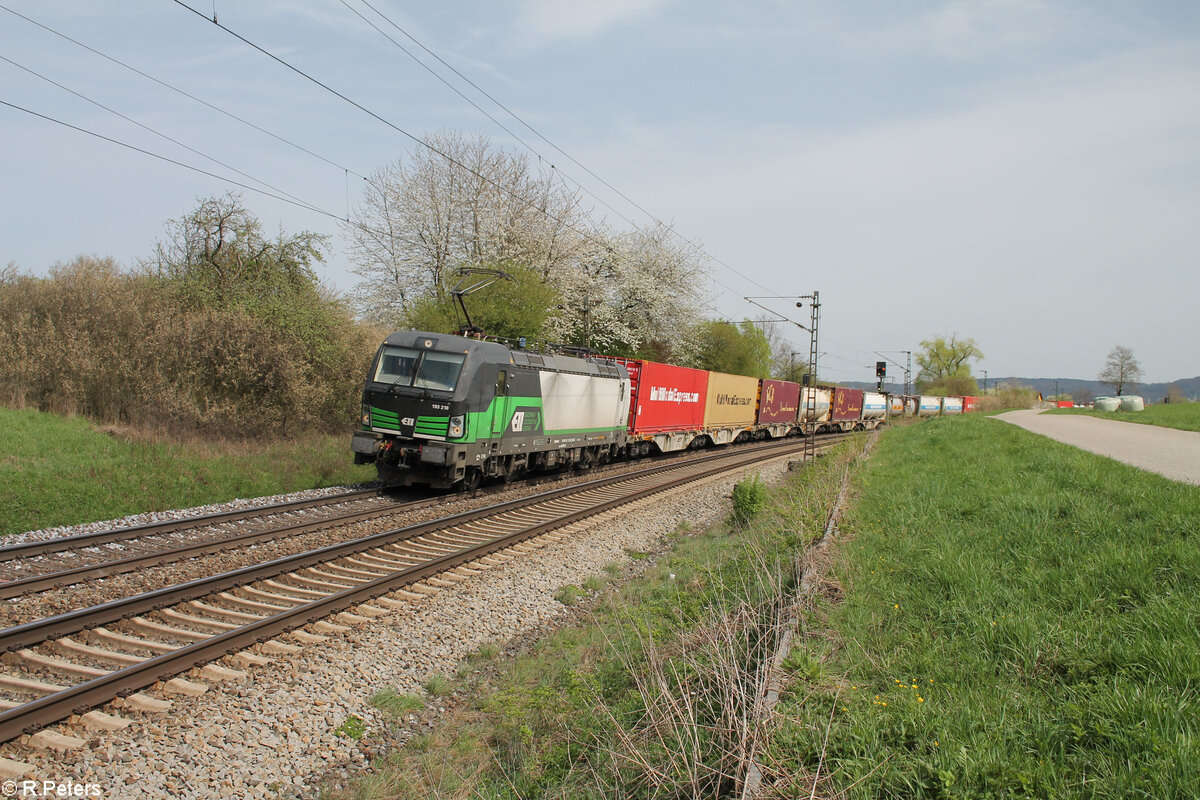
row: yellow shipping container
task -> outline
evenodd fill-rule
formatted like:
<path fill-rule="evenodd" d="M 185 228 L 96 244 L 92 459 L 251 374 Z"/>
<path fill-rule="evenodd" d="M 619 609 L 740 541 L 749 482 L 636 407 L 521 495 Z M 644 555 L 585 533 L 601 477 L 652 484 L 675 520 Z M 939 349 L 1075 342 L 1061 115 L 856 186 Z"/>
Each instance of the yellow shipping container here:
<path fill-rule="evenodd" d="M 757 378 L 714 372 L 709 373 L 705 414 L 705 428 L 737 426 L 749 427 L 755 423 L 759 383 Z"/>

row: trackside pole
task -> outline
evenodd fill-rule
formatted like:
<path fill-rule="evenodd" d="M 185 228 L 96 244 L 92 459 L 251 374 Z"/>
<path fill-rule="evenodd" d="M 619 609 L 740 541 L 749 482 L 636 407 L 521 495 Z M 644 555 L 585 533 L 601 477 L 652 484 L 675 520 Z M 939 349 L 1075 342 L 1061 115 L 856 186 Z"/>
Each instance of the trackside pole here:
<path fill-rule="evenodd" d="M 811 311 L 809 368 L 803 379 L 805 387 L 809 389 L 806 400 L 804 434 L 803 463 L 815 459 L 815 436 L 817 425 L 816 417 L 818 338 L 818 328 L 820 311 L 819 292 L 815 290 L 811 296 L 810 311 Z"/>

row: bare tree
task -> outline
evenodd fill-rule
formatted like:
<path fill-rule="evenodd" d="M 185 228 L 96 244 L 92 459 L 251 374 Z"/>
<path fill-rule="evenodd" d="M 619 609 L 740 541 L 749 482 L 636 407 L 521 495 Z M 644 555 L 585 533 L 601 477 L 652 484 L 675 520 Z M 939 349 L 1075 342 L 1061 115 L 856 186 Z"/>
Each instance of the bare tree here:
<path fill-rule="evenodd" d="M 549 169 L 537 169 L 526 156 L 495 149 L 485 137 L 468 138 L 457 132 L 442 132 L 426 137 L 427 147 L 417 148 L 412 154 L 377 171 L 368 179 L 363 204 L 355 210 L 346 228 L 356 273 L 364 279 L 354 294 L 360 309 L 372 321 L 394 324 L 401 321 L 415 299 L 443 292 L 450 271 L 460 266 L 485 266 L 508 262 L 537 268 L 547 277 L 576 258 L 582 243 L 580 231 L 587 222 L 578 200 Z"/>
<path fill-rule="evenodd" d="M 1142 378 L 1142 371 L 1138 362 L 1130 348 L 1118 345 L 1108 354 L 1104 369 L 1098 374 L 1098 380 L 1102 383 L 1112 386 L 1116 395 L 1120 397 L 1126 388 L 1136 388 L 1136 382 Z"/>

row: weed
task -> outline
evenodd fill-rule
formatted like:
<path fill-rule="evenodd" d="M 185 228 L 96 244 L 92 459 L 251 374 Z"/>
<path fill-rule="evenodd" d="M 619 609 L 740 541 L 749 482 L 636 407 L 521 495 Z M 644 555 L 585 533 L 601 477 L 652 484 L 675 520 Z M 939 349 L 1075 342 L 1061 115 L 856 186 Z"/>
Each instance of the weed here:
<path fill-rule="evenodd" d="M 343 736 L 351 739 L 358 740 L 362 739 L 365 735 L 367 731 L 366 723 L 363 719 L 355 715 L 351 715 L 333 732 L 338 736 Z"/>
<path fill-rule="evenodd" d="M 435 673 L 429 676 L 422 686 L 432 697 L 444 697 L 452 693 L 454 687 L 453 683 L 450 679 L 443 675 Z"/>
<path fill-rule="evenodd" d="M 401 694 L 391 687 L 379 691 L 373 695 L 370 701 L 373 706 L 393 717 L 401 717 L 404 713 L 425 709 L 425 704 L 420 698 L 410 694 Z"/>
<path fill-rule="evenodd" d="M 571 606 L 577 603 L 582 593 L 580 587 L 573 585 L 566 585 L 561 587 L 556 591 L 554 596 L 556 600 L 565 606 Z"/>
<path fill-rule="evenodd" d="M 756 474 L 738 481 L 735 485 L 732 492 L 732 504 L 731 521 L 734 525 L 743 526 L 750 522 L 765 506 L 767 501 L 767 488 L 760 476 Z"/>

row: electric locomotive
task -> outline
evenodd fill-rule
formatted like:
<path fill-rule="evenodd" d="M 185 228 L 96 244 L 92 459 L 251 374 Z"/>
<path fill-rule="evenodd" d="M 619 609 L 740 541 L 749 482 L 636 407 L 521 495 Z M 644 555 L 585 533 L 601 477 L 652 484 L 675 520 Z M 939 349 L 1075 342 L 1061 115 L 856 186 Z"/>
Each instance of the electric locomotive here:
<path fill-rule="evenodd" d="M 558 354 L 539 354 L 493 341 L 427 332 L 397 332 L 388 336 L 378 350 L 363 391 L 361 429 L 354 432 L 352 444 L 356 464 L 375 463 L 381 480 L 398 485 L 425 484 L 442 489 L 460 483 L 471 489 L 485 478 L 511 479 L 523 473 L 572 466 L 585 467 L 608 460 L 622 451 L 629 413 L 630 381 L 625 367 L 612 361 Z"/>

